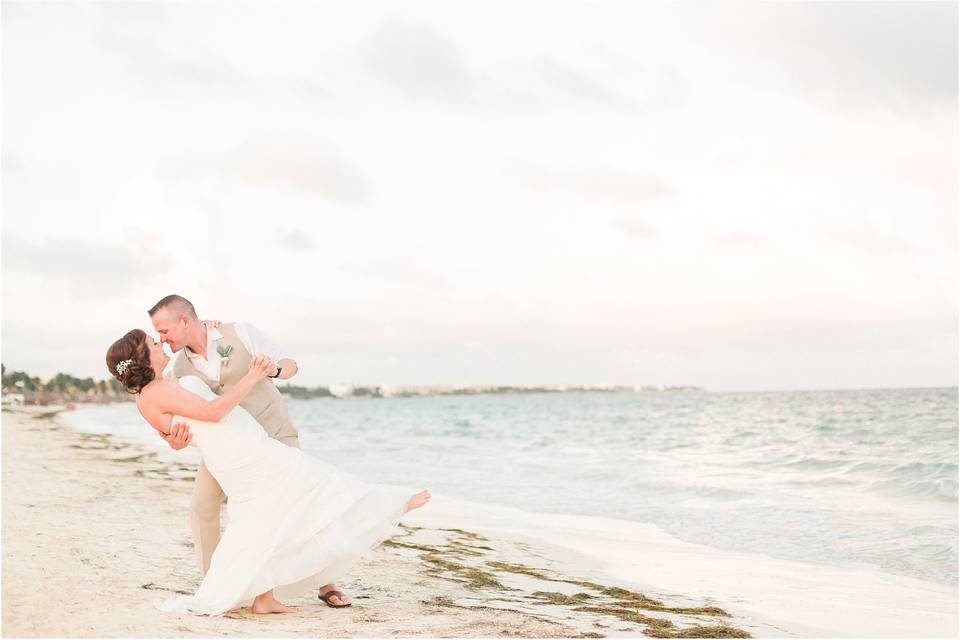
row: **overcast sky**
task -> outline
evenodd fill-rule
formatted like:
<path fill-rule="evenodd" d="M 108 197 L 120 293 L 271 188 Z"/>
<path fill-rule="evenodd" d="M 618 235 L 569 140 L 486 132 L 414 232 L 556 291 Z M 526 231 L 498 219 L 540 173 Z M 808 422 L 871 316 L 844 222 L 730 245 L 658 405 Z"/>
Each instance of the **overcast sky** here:
<path fill-rule="evenodd" d="M 841 388 L 957 385 L 957 346 L 957 3 L 854 3 L 444 2 L 432 3 L 2 2 L 2 358 L 8 368 L 105 378 L 104 352 L 111 342 L 132 327 L 151 328 L 145 309 L 174 291 L 192 299 L 202 317 L 251 321 L 299 361 L 299 383 L 569 383 L 698 384 L 713 390 Z"/>

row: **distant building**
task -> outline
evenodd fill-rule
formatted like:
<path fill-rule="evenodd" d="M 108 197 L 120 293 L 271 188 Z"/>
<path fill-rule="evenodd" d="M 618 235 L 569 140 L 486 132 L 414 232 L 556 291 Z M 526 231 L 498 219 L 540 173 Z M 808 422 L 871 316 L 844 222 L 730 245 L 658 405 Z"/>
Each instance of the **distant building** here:
<path fill-rule="evenodd" d="M 10 393 L 2 395 L 2 403 L 6 405 L 15 406 L 24 406 L 24 394 L 18 394 Z"/>

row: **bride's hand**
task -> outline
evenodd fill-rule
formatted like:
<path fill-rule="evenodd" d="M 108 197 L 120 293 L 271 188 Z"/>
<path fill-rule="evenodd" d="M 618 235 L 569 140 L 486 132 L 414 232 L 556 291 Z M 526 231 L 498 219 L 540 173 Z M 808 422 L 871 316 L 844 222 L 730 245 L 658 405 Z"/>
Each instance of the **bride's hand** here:
<path fill-rule="evenodd" d="M 173 425 L 169 434 L 160 433 L 159 435 L 169 444 L 172 449 L 179 450 L 187 446 L 192 441 L 192 435 L 189 431 L 189 425 L 185 423 L 180 422 Z"/>
<path fill-rule="evenodd" d="M 258 380 L 266 378 L 270 373 L 274 371 L 275 365 L 269 357 L 262 355 L 254 357 L 251 361 L 248 375 L 252 375 Z"/>
<path fill-rule="evenodd" d="M 211 328 L 217 328 L 220 326 L 221 322 L 218 320 L 204 320 L 203 319 L 202 324 Z"/>

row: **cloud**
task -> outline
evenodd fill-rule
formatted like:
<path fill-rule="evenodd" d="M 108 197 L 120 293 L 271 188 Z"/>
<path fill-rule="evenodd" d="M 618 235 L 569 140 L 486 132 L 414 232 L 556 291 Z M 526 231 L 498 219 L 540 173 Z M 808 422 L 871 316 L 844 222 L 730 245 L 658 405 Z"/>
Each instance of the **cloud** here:
<path fill-rule="evenodd" d="M 511 63 L 509 76 L 522 77 L 527 85 L 549 99 L 551 104 L 587 103 L 629 116 L 649 113 L 680 105 L 685 100 L 688 90 L 686 77 L 673 66 L 659 63 L 652 64 L 642 59 L 600 49 L 579 59 L 573 58 L 542 57 L 534 59 L 520 59 Z"/>
<path fill-rule="evenodd" d="M 196 155 L 167 164 L 160 173 L 193 181 L 196 175 L 214 175 L 244 184 L 264 184 L 283 187 L 316 194 L 348 204 L 364 203 L 370 195 L 370 186 L 358 168 L 344 156 L 332 143 L 305 132 L 298 131 L 264 132 L 254 134 L 238 145 L 223 153 Z"/>
<path fill-rule="evenodd" d="M 256 86 L 251 75 L 245 73 L 220 52 L 186 36 L 183 31 L 180 17 L 172 15 L 169 7 L 157 2 L 138 2 L 134 3 L 110 3 L 98 5 L 97 43 L 110 54 L 111 61 L 121 61 L 128 76 L 152 86 L 187 88 L 206 93 L 217 90 L 230 89 L 248 90 Z"/>
<path fill-rule="evenodd" d="M 821 230 L 819 235 L 837 244 L 854 248 L 881 257 L 903 256 L 918 253 L 918 247 L 912 242 L 900 236 L 866 224 L 856 226 L 850 225 L 829 227 Z"/>
<path fill-rule="evenodd" d="M 749 75 L 755 84 L 781 83 L 823 104 L 840 109 L 889 108 L 903 113 L 937 106 L 955 110 L 957 102 L 957 2 L 827 2 L 751 3 L 713 5 L 688 6 L 692 23 L 698 26 L 706 41 L 718 45 L 741 61 L 735 65 Z"/>
<path fill-rule="evenodd" d="M 686 95 L 686 82 L 677 69 L 666 65 L 651 66 L 623 55 L 602 49 L 590 55 L 587 60 L 574 60 L 568 57 L 521 54 L 497 61 L 486 58 L 469 67 L 457 43 L 420 24 L 394 18 L 386 21 L 369 44 L 366 56 L 367 68 L 409 97 L 420 99 L 438 99 L 500 110 L 513 108 L 542 110 L 585 103 L 628 114 L 635 114 L 676 104 Z"/>
<path fill-rule="evenodd" d="M 555 192 L 563 194 L 573 194 L 581 198 L 584 207 L 591 210 L 594 205 L 604 208 L 615 207 L 630 212 L 612 217 L 606 220 L 611 227 L 628 236 L 648 240 L 656 240 L 661 236 L 658 227 L 639 214 L 649 212 L 652 205 L 676 199 L 680 194 L 669 181 L 657 175 L 641 172 L 610 168 L 576 169 L 560 169 L 542 166 L 515 168 L 505 171 L 506 178 L 532 192 Z"/>
<path fill-rule="evenodd" d="M 457 48 L 453 43 L 421 25 L 394 18 L 386 21 L 372 41 L 367 57 L 368 67 L 391 84 L 408 95 L 419 98 L 431 98 L 456 99 L 462 98 L 471 82 L 470 75 Z"/>
<path fill-rule="evenodd" d="M 592 101 L 614 110 L 633 111 L 639 111 L 641 107 L 640 102 L 623 92 L 606 86 L 584 73 L 579 72 L 570 66 L 551 59 L 542 59 L 536 66 L 538 75 L 545 85 L 566 97 Z"/>
<path fill-rule="evenodd" d="M 287 249 L 292 251 L 309 252 L 317 247 L 315 240 L 308 234 L 300 230 L 289 230 L 278 233 L 278 243 L 281 248 Z"/>
<path fill-rule="evenodd" d="M 19 156 L 4 148 L 2 152 L 2 171 L 4 176 L 10 177 L 23 175 L 25 172 L 26 166 Z"/>
<path fill-rule="evenodd" d="M 46 293 L 51 293 L 59 284 L 72 293 L 98 293 L 114 291 L 131 287 L 139 280 L 161 276 L 169 270 L 171 257 L 150 246 L 147 237 L 123 243 L 109 243 L 76 238 L 53 238 L 40 243 L 27 242 L 6 232 L 3 238 L 3 266 L 7 280 L 19 278 L 12 271 L 38 278 L 51 287 Z"/>
<path fill-rule="evenodd" d="M 359 266 L 354 270 L 358 273 L 375 277 L 384 281 L 405 284 L 412 284 L 428 290 L 447 290 L 452 288 L 451 283 L 435 269 L 414 258 L 402 256 L 379 260 Z"/>
<path fill-rule="evenodd" d="M 737 251 L 758 249 L 768 243 L 768 239 L 759 234 L 752 232 L 740 230 L 724 230 L 710 233 L 706 235 L 707 243 L 721 250 Z"/>
<path fill-rule="evenodd" d="M 679 193 L 665 178 L 653 174 L 612 168 L 580 169 L 575 170 L 544 167 L 513 168 L 506 172 L 507 178 L 528 189 L 538 191 L 555 191 L 574 192 L 593 198 L 630 204 L 637 204 L 678 197 Z"/>
<path fill-rule="evenodd" d="M 640 238 L 646 240 L 656 240 L 660 234 L 657 228 L 644 220 L 638 218 L 622 217 L 610 219 L 610 224 L 616 229 L 629 236 Z"/>

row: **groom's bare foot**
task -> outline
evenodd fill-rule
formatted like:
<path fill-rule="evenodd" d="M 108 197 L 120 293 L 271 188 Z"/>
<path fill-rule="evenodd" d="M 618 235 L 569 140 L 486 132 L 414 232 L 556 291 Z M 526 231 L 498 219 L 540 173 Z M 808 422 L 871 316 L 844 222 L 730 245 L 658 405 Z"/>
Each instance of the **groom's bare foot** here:
<path fill-rule="evenodd" d="M 424 490 L 414 495 L 408 500 L 404 513 L 405 513 L 422 506 L 428 502 L 431 496 L 428 490 Z"/>
<path fill-rule="evenodd" d="M 254 599 L 251 609 L 254 614 L 286 613 L 295 612 L 296 609 L 284 605 L 275 598 L 271 593 L 266 594 L 262 594 Z"/>

